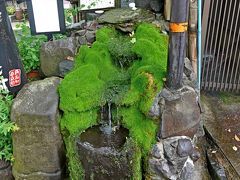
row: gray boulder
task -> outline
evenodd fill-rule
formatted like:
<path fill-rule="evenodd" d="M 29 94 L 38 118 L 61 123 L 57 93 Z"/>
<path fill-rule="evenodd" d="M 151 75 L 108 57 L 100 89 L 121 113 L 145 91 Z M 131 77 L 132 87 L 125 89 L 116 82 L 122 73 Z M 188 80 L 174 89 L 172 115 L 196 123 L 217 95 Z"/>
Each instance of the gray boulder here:
<path fill-rule="evenodd" d="M 197 132 L 200 125 L 200 110 L 198 102 L 198 96 L 194 89 L 190 87 L 185 87 L 178 91 L 172 92 L 166 89 L 162 89 L 164 90 L 161 92 L 161 115 L 160 130 L 158 134 L 159 138 L 166 138 L 174 136 L 180 136 L 184 135 L 186 136 L 193 137 Z"/>
<path fill-rule="evenodd" d="M 40 57 L 41 69 L 45 76 L 49 77 L 52 76 L 59 76 L 59 72 L 58 70 L 59 64 L 62 60 L 67 58 L 68 56 L 73 57 L 75 56 L 78 51 L 79 47 L 83 44 L 81 44 L 82 42 L 84 43 L 87 41 L 82 41 L 81 38 L 77 37 L 68 37 L 70 38 L 54 41 L 48 42 L 43 44 L 40 51 Z"/>
<path fill-rule="evenodd" d="M 35 179 L 42 180 L 57 180 L 62 179 L 65 162 L 63 141 L 60 133 L 59 124 L 59 116 L 60 118 L 58 107 L 59 101 L 59 97 L 57 92 L 57 88 L 60 82 L 60 78 L 53 77 L 47 79 L 26 84 L 14 100 L 11 113 L 11 119 L 19 128 L 19 130 L 13 133 L 13 153 L 15 160 L 13 166 L 13 174 L 16 180 L 20 179 L 31 180 Z"/>
<path fill-rule="evenodd" d="M 74 66 L 74 62 L 70 60 L 64 60 L 60 62 L 59 65 L 59 74 L 62 78 L 63 77 L 72 70 Z"/>
<path fill-rule="evenodd" d="M 129 8 L 121 8 L 117 9 L 113 9 L 106 12 L 98 18 L 98 22 L 101 24 L 110 24 L 115 25 L 116 28 L 124 32 L 132 32 L 134 29 L 136 24 L 143 22 L 153 22 L 155 19 L 155 15 L 151 12 L 147 10 L 141 9 L 133 10 Z"/>

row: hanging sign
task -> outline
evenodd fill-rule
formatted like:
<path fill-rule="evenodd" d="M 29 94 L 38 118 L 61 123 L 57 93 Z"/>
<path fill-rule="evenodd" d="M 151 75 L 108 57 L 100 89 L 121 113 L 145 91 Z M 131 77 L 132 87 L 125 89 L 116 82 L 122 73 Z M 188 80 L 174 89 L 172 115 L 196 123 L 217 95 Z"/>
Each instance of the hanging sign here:
<path fill-rule="evenodd" d="M 66 28 L 65 28 L 64 7 L 63 0 L 28 0 L 27 2 L 29 19 L 31 28 L 32 34 L 37 34 L 56 33 L 64 33 Z"/>

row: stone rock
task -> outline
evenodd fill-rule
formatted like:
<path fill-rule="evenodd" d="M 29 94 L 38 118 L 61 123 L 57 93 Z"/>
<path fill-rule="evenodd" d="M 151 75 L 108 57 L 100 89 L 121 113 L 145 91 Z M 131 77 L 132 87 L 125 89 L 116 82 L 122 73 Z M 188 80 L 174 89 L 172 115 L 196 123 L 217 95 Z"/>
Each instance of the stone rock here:
<path fill-rule="evenodd" d="M 83 29 L 86 23 L 85 20 L 83 20 L 77 23 L 72 24 L 69 26 L 67 26 L 67 29 L 66 27 L 67 31 L 71 31 L 69 32 L 73 31 Z"/>
<path fill-rule="evenodd" d="M 185 157 L 191 155 L 193 151 L 193 147 L 192 142 L 188 139 L 179 139 L 178 141 L 177 152 L 180 157 Z"/>
<path fill-rule="evenodd" d="M 187 160 L 188 161 L 186 161 L 181 173 L 180 178 L 177 179 L 181 180 L 193 180 L 194 178 L 194 170 L 195 170 L 193 162 L 189 157 Z"/>
<path fill-rule="evenodd" d="M 81 134 L 80 138 L 76 141 L 77 147 L 79 160 L 84 170 L 85 174 L 85 179 L 103 180 L 110 179 L 114 179 L 118 180 L 125 179 L 132 179 L 135 170 L 133 164 L 138 164 L 140 160 L 135 158 L 136 149 L 138 149 L 129 137 L 126 141 L 126 136 L 122 136 L 121 138 L 116 137 L 116 133 L 112 135 L 108 135 L 108 141 L 110 140 L 109 136 L 115 140 L 109 143 L 104 140 L 103 139 L 104 134 L 97 134 L 98 137 L 95 137 L 97 132 L 92 132 L 95 134 L 86 134 L 84 139 Z M 115 142 L 122 138 L 120 145 Z M 110 147 L 115 143 L 118 144 L 113 146 L 115 147 Z M 98 143 L 103 141 L 105 143 Z M 87 137 L 88 141 L 85 141 Z M 85 132 L 88 133 L 88 130 Z"/>
<path fill-rule="evenodd" d="M 191 61 L 187 58 L 185 58 L 184 65 L 183 83 L 185 85 L 195 88 L 197 87 L 197 75 L 194 73 Z"/>
<path fill-rule="evenodd" d="M 65 163 L 64 146 L 59 127 L 59 122 L 60 114 L 58 109 L 59 101 L 57 90 L 61 78 L 53 77 L 47 79 L 26 84 L 18 94 L 13 103 L 11 114 L 11 119 L 19 128 L 19 130 L 13 133 L 13 153 L 15 160 L 13 166 L 13 174 L 16 180 L 21 179 L 36 179 L 41 180 L 50 179 L 57 180 L 62 178 Z"/>
<path fill-rule="evenodd" d="M 199 151 L 195 149 L 194 149 L 191 155 L 191 158 L 195 163 L 200 157 L 201 156 Z"/>
<path fill-rule="evenodd" d="M 190 142 L 192 147 L 193 147 L 192 140 L 188 137 L 182 136 L 179 136 L 175 137 L 169 138 L 162 140 L 153 146 L 149 159 L 148 164 L 147 175 L 147 179 L 160 179 L 158 180 L 167 179 L 173 179 L 178 180 L 176 179 L 188 180 L 192 180 L 195 171 L 193 162 L 191 158 L 191 154 L 188 155 L 184 157 L 179 156 L 177 152 L 178 147 L 183 145 L 180 144 L 184 141 L 184 144 Z"/>
<path fill-rule="evenodd" d="M 149 117 L 153 118 L 154 119 L 159 119 L 161 115 L 160 99 L 160 94 L 161 93 L 157 94 L 154 100 L 154 102 L 149 112 Z"/>
<path fill-rule="evenodd" d="M 70 38 L 54 41 L 48 42 L 43 44 L 40 51 L 40 57 L 41 69 L 44 75 L 48 77 L 51 76 L 59 76 L 59 63 L 64 59 L 69 56 L 72 57 L 74 57 L 78 51 L 79 47 L 83 44 L 80 44 L 80 41 L 78 37 L 68 37 Z"/>
<path fill-rule="evenodd" d="M 156 12 L 160 12 L 162 10 L 163 6 L 163 1 L 161 0 L 151 0 L 150 2 L 150 6 L 152 10 Z"/>
<path fill-rule="evenodd" d="M 209 170 L 210 173 L 212 178 L 215 179 L 226 180 L 228 179 L 225 172 L 224 168 L 221 163 L 218 159 L 216 155 L 213 153 L 209 151 L 207 151 L 207 159 Z"/>
<path fill-rule="evenodd" d="M 87 31 L 85 35 L 88 43 L 91 44 L 96 40 L 96 32 L 94 31 Z"/>
<path fill-rule="evenodd" d="M 64 60 L 60 62 L 59 65 L 59 74 L 62 78 L 63 77 L 69 72 L 73 69 L 74 65 L 74 62 L 70 60 Z"/>
<path fill-rule="evenodd" d="M 6 162 L 7 161 L 0 160 L 0 179 L 3 180 L 13 180 L 14 178 L 12 174 L 12 169 L 10 163 Z"/>
<path fill-rule="evenodd" d="M 172 92 L 168 90 L 164 89 L 161 94 L 161 96 L 164 100 L 164 105 L 163 105 L 161 110 L 162 112 L 160 126 L 160 130 L 158 134 L 159 139 L 160 138 L 167 138 L 172 136 L 176 136 L 180 135 L 181 136 L 185 135 L 186 136 L 193 137 L 196 133 L 198 129 L 200 121 L 200 109 L 198 103 L 198 97 L 196 93 L 193 88 L 187 87 L 185 87 L 178 91 Z"/>
<path fill-rule="evenodd" d="M 124 8 L 120 9 L 113 9 L 106 12 L 98 18 L 98 22 L 101 23 L 120 24 L 122 24 L 132 22 L 136 23 L 143 22 L 152 22 L 155 18 L 154 14 L 151 12 L 146 10 L 140 9 L 135 10 L 135 11 L 129 8 Z"/>
<path fill-rule="evenodd" d="M 92 31 L 96 31 L 99 27 L 99 26 L 98 22 L 94 20 L 95 21 L 91 21 L 87 22 L 87 24 L 85 28 L 88 30 Z"/>

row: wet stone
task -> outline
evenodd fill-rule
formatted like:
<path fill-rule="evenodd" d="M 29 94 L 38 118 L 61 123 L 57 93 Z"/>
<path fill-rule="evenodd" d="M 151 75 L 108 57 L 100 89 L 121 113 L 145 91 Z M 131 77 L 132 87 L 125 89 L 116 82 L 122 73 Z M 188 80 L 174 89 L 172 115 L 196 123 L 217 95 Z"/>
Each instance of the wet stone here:
<path fill-rule="evenodd" d="M 85 179 L 94 179 L 99 180 L 114 179 L 118 180 L 123 179 L 131 179 L 133 176 L 133 172 L 134 172 L 132 164 L 135 163 L 134 156 L 135 151 L 133 150 L 136 148 L 132 141 L 128 137 L 128 130 L 121 128 L 111 135 L 105 134 L 99 129 L 99 126 L 87 129 L 85 133 L 81 134 L 80 138 L 76 141 L 78 151 L 79 159 L 85 173 Z"/>

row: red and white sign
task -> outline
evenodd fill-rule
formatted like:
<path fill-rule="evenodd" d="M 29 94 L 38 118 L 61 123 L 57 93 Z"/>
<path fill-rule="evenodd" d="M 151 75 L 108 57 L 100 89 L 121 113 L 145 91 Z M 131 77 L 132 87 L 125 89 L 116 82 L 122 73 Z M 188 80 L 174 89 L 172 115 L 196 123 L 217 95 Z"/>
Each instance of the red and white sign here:
<path fill-rule="evenodd" d="M 21 85 L 21 69 L 14 69 L 10 71 L 9 74 L 9 86 L 11 87 L 15 87 Z"/>

